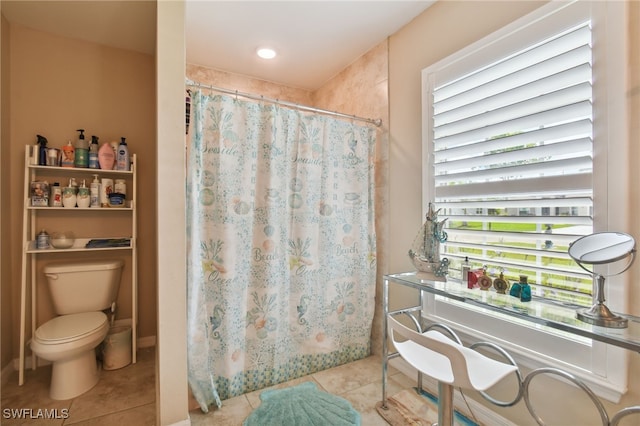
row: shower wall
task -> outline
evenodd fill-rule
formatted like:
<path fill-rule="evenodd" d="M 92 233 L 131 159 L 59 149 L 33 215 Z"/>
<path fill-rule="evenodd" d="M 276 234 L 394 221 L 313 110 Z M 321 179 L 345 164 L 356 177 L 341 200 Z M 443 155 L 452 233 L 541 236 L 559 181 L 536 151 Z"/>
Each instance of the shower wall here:
<path fill-rule="evenodd" d="M 264 97 L 307 105 L 311 105 L 311 92 L 307 90 L 289 87 L 275 83 L 215 69 L 211 69 L 196 65 L 187 64 L 185 72 L 187 78 L 193 81 L 205 84 L 241 92 L 263 95 Z"/>
<path fill-rule="evenodd" d="M 377 139 L 375 173 L 376 197 L 375 201 L 376 215 L 377 277 L 376 282 L 376 305 L 372 329 L 372 354 L 382 355 L 382 276 L 388 272 L 388 258 L 389 200 L 389 137 L 388 56 L 388 41 L 385 40 L 358 59 L 313 93 L 313 105 L 319 108 L 370 118 L 382 118 L 382 125 L 379 129 Z"/>
<path fill-rule="evenodd" d="M 386 256 L 383 250 L 388 234 L 388 120 L 389 113 L 388 100 L 388 42 L 385 40 L 355 61 L 317 90 L 311 91 L 286 86 L 224 71 L 206 68 L 188 63 L 185 72 L 188 79 L 202 83 L 241 92 L 259 94 L 266 97 L 369 118 L 381 118 L 383 122 L 378 134 L 376 153 L 376 219 L 378 275 L 376 289 L 376 307 L 372 332 L 372 353 L 378 355 L 382 354 L 381 302 L 382 276 L 386 271 Z"/>

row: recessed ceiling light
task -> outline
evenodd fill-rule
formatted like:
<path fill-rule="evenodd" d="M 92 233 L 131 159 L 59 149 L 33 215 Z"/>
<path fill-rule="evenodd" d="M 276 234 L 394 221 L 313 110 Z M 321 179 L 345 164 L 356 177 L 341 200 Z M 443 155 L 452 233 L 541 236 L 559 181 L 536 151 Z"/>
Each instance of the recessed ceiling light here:
<path fill-rule="evenodd" d="M 264 59 L 270 59 L 274 58 L 276 55 L 276 51 L 270 48 L 261 48 L 257 50 L 257 52 L 258 56 Z"/>

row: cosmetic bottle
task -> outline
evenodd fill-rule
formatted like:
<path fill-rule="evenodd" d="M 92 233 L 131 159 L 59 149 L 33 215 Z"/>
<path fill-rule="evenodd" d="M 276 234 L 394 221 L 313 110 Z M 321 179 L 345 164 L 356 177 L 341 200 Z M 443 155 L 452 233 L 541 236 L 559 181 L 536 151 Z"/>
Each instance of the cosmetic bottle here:
<path fill-rule="evenodd" d="M 64 167 L 74 167 L 74 163 L 75 151 L 74 147 L 71 142 L 72 141 L 68 141 L 67 145 L 63 146 L 62 150 L 63 152 L 61 162 L 61 166 Z"/>
<path fill-rule="evenodd" d="M 520 300 L 523 302 L 530 302 L 532 298 L 530 285 L 528 284 L 528 280 L 527 276 L 521 274 L 520 279 L 520 283 L 521 289 Z"/>
<path fill-rule="evenodd" d="M 103 143 L 98 152 L 98 159 L 100 168 L 104 170 L 113 170 L 115 162 L 114 153 L 112 148 L 109 143 Z"/>
<path fill-rule="evenodd" d="M 120 143 L 118 147 L 117 156 L 117 165 L 116 169 L 122 171 L 130 171 L 130 158 L 128 148 L 124 137 L 122 137 Z"/>
<path fill-rule="evenodd" d="M 78 129 L 77 131 L 80 133 L 77 141 L 75 146 L 74 163 L 74 167 L 81 168 L 87 168 L 89 164 L 88 163 L 88 151 L 89 147 L 84 135 L 84 129 Z"/>
<path fill-rule="evenodd" d="M 37 142 L 39 146 L 38 151 L 38 160 L 37 164 L 40 165 L 46 165 L 47 153 L 47 142 L 48 142 L 46 138 L 40 135 L 37 135 Z"/>
<path fill-rule="evenodd" d="M 89 157 L 88 164 L 89 168 L 94 169 L 99 169 L 98 153 L 99 147 L 98 142 L 99 138 L 94 135 L 91 138 L 91 143 L 89 147 Z"/>
<path fill-rule="evenodd" d="M 100 199 L 101 199 L 100 191 L 101 187 L 100 182 L 98 179 L 98 174 L 93 174 L 94 178 L 90 185 L 90 207 L 94 208 L 101 207 Z"/>
<path fill-rule="evenodd" d="M 500 273 L 499 277 L 494 279 L 493 284 L 494 287 L 499 294 L 506 294 L 506 292 L 509 288 L 509 284 L 508 280 L 504 277 L 504 272 L 500 272 Z"/>
<path fill-rule="evenodd" d="M 39 249 L 49 249 L 50 247 L 50 238 L 48 233 L 43 229 L 42 230 L 37 236 L 36 241 L 36 248 Z"/>
<path fill-rule="evenodd" d="M 461 281 L 464 287 L 468 287 L 469 276 L 470 266 L 469 262 L 468 257 L 465 257 L 464 261 L 461 266 Z"/>

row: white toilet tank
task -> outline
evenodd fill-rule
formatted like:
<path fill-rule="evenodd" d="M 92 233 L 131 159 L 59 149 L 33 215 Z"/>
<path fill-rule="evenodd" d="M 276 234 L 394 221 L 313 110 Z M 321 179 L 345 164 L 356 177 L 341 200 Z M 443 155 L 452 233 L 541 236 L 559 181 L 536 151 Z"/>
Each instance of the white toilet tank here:
<path fill-rule="evenodd" d="M 116 301 L 121 278 L 122 269 L 124 264 L 123 260 L 109 260 L 107 261 L 97 261 L 66 263 L 53 263 L 44 267 L 44 271 L 50 292 L 55 313 L 59 315 L 105 310 L 111 307 L 112 303 Z"/>

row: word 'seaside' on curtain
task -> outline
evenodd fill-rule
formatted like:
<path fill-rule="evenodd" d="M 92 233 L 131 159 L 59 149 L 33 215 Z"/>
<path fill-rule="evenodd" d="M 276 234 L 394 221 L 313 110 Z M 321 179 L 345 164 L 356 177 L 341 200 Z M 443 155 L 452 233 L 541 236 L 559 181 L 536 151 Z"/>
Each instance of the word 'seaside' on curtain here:
<path fill-rule="evenodd" d="M 374 213 L 374 157 L 376 132 L 374 128 L 322 115 L 305 113 L 273 104 L 251 102 L 220 94 L 210 95 L 195 89 L 192 94 L 192 113 L 187 183 L 188 287 L 188 347 L 189 381 L 193 394 L 205 413 L 213 402 L 220 406 L 222 400 L 366 357 L 370 354 L 370 335 L 374 309 L 376 271 Z"/>

